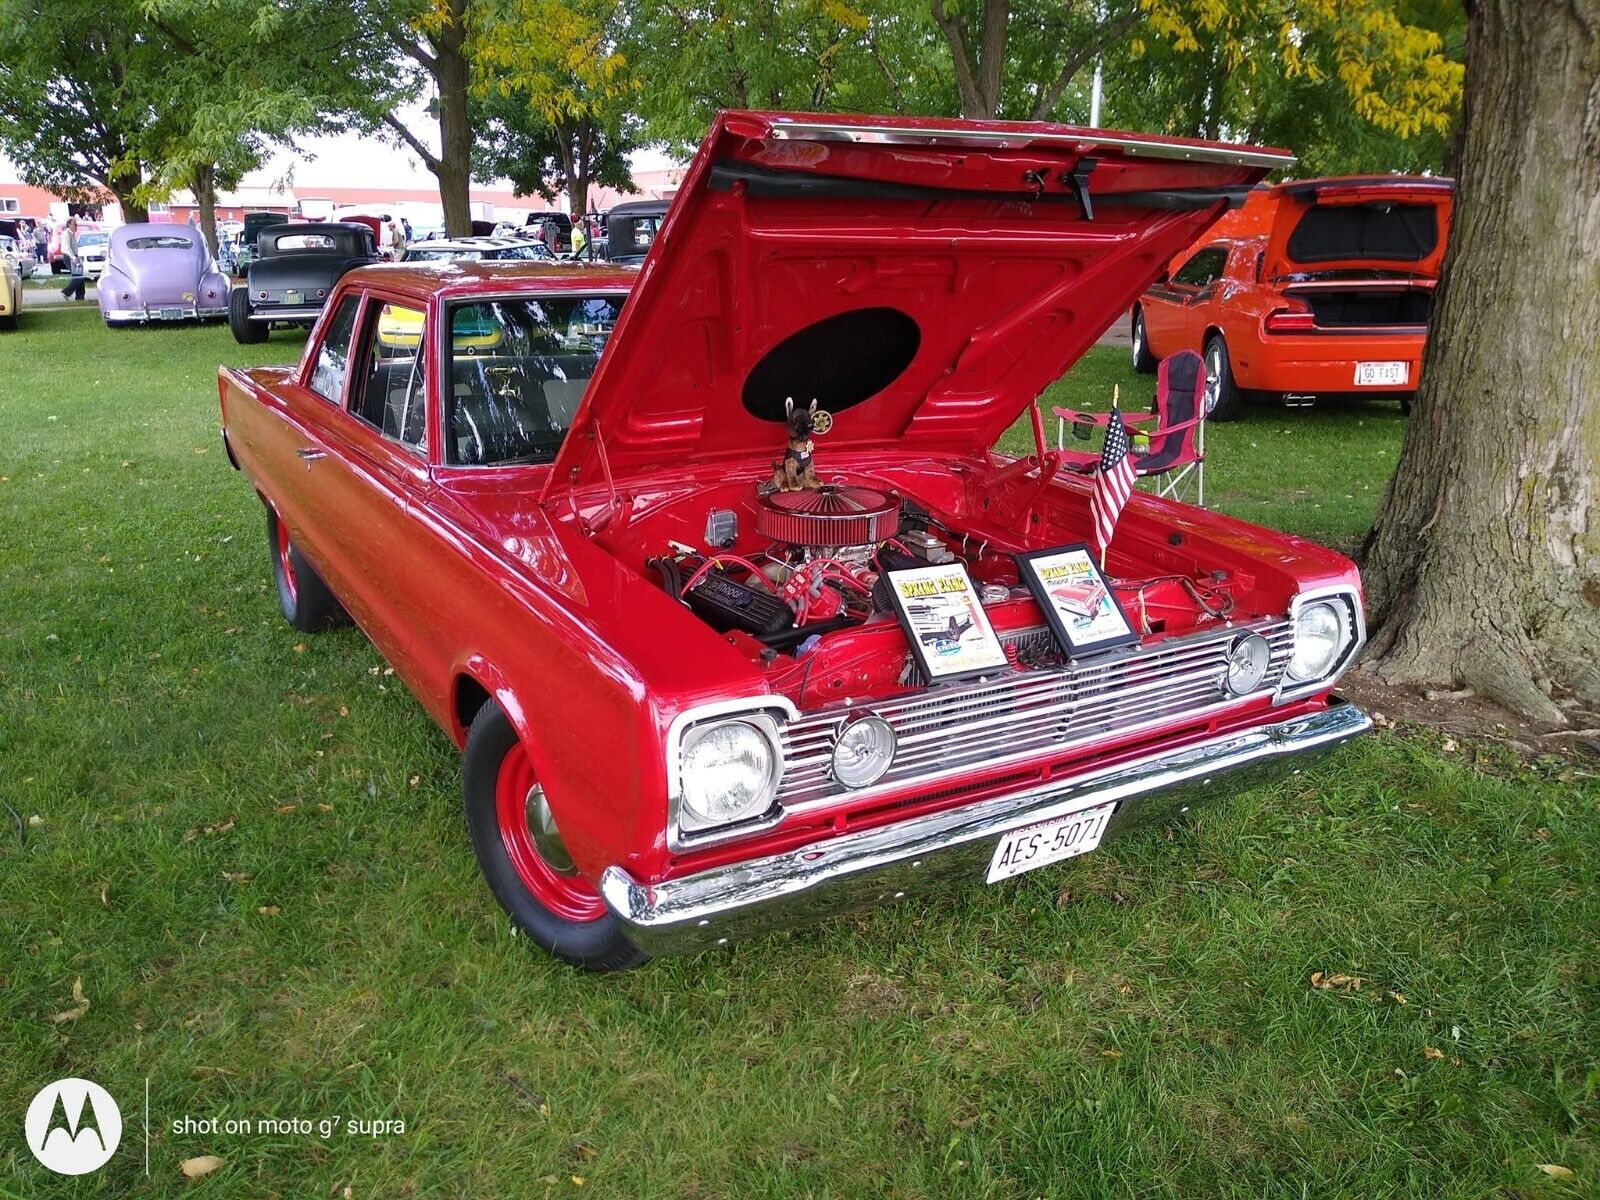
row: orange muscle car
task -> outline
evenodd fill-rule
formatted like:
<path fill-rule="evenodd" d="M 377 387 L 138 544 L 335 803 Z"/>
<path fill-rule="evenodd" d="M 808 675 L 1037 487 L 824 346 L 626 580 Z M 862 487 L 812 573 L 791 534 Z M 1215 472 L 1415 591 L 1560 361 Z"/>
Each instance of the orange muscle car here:
<path fill-rule="evenodd" d="M 1162 357 L 1190 348 L 1205 358 L 1207 416 L 1221 420 L 1238 418 L 1249 393 L 1277 394 L 1292 401 L 1336 393 L 1397 393 L 1405 410 L 1416 388 L 1432 301 L 1445 248 L 1453 198 L 1453 181 L 1429 177 L 1385 176 L 1303 180 L 1252 190 L 1244 205 L 1222 217 L 1206 238 L 1172 260 L 1131 311 L 1134 368 L 1149 373 Z"/>

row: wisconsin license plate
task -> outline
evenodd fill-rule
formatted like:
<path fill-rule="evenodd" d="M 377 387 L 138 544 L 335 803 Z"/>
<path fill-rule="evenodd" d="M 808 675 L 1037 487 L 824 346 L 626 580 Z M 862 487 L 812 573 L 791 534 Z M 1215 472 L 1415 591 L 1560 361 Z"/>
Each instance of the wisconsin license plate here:
<path fill-rule="evenodd" d="M 299 291 L 291 290 L 286 290 L 284 294 L 284 303 L 288 305 L 295 305 L 301 302 L 302 295 Z"/>
<path fill-rule="evenodd" d="M 163 320 L 182 320 L 187 314 L 185 310 L 181 308 L 169 307 L 160 310 L 160 315 Z"/>
<path fill-rule="evenodd" d="M 1408 377 L 1408 364 L 1403 361 L 1356 362 L 1354 382 L 1355 386 L 1393 386 L 1406 384 Z"/>
<path fill-rule="evenodd" d="M 1077 812 L 1069 816 L 1019 829 L 1003 836 L 995 849 L 986 878 L 986 883 L 991 883 L 1090 852 L 1098 846 L 1117 805 L 1113 803 Z"/>

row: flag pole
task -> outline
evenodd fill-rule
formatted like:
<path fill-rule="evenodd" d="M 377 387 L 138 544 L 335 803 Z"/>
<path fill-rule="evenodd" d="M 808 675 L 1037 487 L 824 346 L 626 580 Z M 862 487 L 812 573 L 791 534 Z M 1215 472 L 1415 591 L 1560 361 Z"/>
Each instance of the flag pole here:
<path fill-rule="evenodd" d="M 1112 412 L 1116 412 L 1119 406 L 1120 396 L 1120 384 L 1113 382 L 1113 401 Z M 1106 570 L 1108 545 L 1101 545 L 1100 568 L 1103 574 Z M 1110 540 L 1108 536 L 1107 543 Z"/>

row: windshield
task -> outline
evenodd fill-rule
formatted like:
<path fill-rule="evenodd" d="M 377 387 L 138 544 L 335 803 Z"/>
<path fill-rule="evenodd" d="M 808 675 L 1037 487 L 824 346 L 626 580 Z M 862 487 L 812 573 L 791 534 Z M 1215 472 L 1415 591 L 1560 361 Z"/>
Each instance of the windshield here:
<path fill-rule="evenodd" d="M 104 233 L 91 232 L 80 235 L 78 239 L 78 244 L 80 248 L 85 247 L 103 245 L 108 239 L 108 235 Z"/>
<path fill-rule="evenodd" d="M 553 461 L 621 311 L 623 296 L 521 297 L 459 305 L 451 308 L 450 386 L 444 389 L 448 461 L 462 465 L 499 465 Z"/>

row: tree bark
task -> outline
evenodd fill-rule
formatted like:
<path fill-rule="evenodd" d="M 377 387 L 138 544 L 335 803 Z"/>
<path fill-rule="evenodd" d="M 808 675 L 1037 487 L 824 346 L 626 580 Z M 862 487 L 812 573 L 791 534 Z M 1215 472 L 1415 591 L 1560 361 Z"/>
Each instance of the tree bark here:
<path fill-rule="evenodd" d="M 1552 694 L 1565 687 L 1590 706 L 1600 704 L 1600 521 L 1594 506 L 1600 483 L 1600 140 L 1600 0 L 1476 0 L 1469 21 L 1458 201 L 1419 391 L 1396 470 L 1364 546 L 1366 590 L 1375 633 L 1368 657 L 1380 676 L 1392 682 L 1464 685 L 1534 720 L 1567 723 Z"/>
<path fill-rule="evenodd" d="M 439 181 L 440 197 L 447 234 L 452 237 L 469 236 L 473 230 L 470 197 L 472 134 L 468 114 L 469 72 L 465 49 L 467 0 L 450 0 L 451 20 L 440 32 L 435 45 L 435 78 L 439 93 L 440 155 L 431 167 Z"/>
<path fill-rule="evenodd" d="M 195 196 L 203 238 L 213 258 L 218 255 L 218 243 L 216 225 L 216 202 L 217 196 L 215 164 L 201 163 L 192 170 L 191 188 Z"/>
<path fill-rule="evenodd" d="M 106 180 L 107 186 L 118 202 L 121 212 L 121 220 L 125 223 L 139 223 L 148 221 L 148 205 L 137 197 L 136 190 L 143 182 L 142 171 L 136 167 L 110 171 Z"/>

